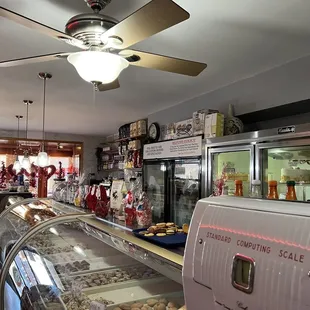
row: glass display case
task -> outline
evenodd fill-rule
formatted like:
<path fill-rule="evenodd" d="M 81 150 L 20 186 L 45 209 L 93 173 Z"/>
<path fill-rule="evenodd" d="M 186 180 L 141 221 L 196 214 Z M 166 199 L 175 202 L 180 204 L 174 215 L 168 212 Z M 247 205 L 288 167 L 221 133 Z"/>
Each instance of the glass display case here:
<path fill-rule="evenodd" d="M 253 146 L 250 145 L 246 146 L 232 146 L 224 148 L 211 147 L 208 152 L 208 194 L 221 195 L 225 190 L 225 194 L 234 195 L 235 189 L 235 180 L 241 180 L 243 185 L 243 196 L 248 197 L 251 189 L 250 185 L 253 178 L 254 160 L 254 150 Z"/>
<path fill-rule="evenodd" d="M 144 162 L 143 177 L 143 189 L 147 194 L 150 200 L 152 207 L 152 220 L 156 223 L 164 221 L 165 206 L 167 203 L 167 162 L 163 161 L 152 161 L 148 162 Z"/>
<path fill-rule="evenodd" d="M 172 166 L 172 172 L 169 179 L 170 183 L 170 207 L 171 221 L 181 226 L 185 223 L 189 224 L 195 207 L 197 202 L 201 196 L 201 159 L 189 159 L 187 160 L 176 160 Z"/>
<path fill-rule="evenodd" d="M 182 251 L 173 251 L 167 250 L 135 237 L 130 231 L 106 221 L 97 219 L 94 214 L 86 214 L 75 209 L 49 199 L 33 199 L 29 201 L 20 201 L 8 207 L 0 216 L 1 263 L 0 292 L 5 297 L 0 299 L 0 310 L 37 309 L 105 309 L 109 310 L 130 309 L 147 309 L 151 310 L 164 309 L 180 309 L 184 304 L 182 281 L 182 265 L 183 258 Z"/>
<path fill-rule="evenodd" d="M 263 182 L 262 193 L 265 198 L 268 193 L 268 181 L 274 180 L 278 182 L 278 191 L 279 199 L 285 199 L 287 188 L 286 181 L 295 181 L 295 189 L 298 202 L 299 201 L 310 201 L 310 142 L 307 138 L 295 141 L 282 143 L 281 142 L 275 143 L 266 143 L 257 145 L 257 159 L 259 162 L 258 166 L 260 169 L 261 179 Z"/>

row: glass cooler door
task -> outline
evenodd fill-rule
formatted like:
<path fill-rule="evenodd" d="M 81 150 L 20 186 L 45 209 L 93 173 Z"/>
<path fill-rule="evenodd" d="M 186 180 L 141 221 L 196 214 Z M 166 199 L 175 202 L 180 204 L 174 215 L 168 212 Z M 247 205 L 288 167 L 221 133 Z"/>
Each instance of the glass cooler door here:
<path fill-rule="evenodd" d="M 265 143 L 257 144 L 256 155 L 256 165 L 259 169 L 257 171 L 257 178 L 262 179 L 262 193 L 263 197 L 267 197 L 268 193 L 268 181 L 274 180 L 278 182 L 278 191 L 279 199 L 285 199 L 287 187 L 286 182 L 289 181 L 295 181 L 295 189 L 298 202 L 299 201 L 310 201 L 310 139 L 302 139 L 300 140 L 296 140 L 274 143 Z"/>
<path fill-rule="evenodd" d="M 154 223 L 164 222 L 164 208 L 167 202 L 167 179 L 168 161 L 145 161 L 143 169 L 143 186 L 144 190 L 147 194 L 151 202 L 153 209 L 152 219 Z"/>
<path fill-rule="evenodd" d="M 226 191 L 228 192 L 228 195 L 234 195 L 235 189 L 235 180 L 241 180 L 243 187 L 243 197 L 249 197 L 251 186 L 251 180 L 253 180 L 254 164 L 254 147 L 252 146 L 238 146 L 223 148 L 210 148 L 208 152 L 208 195 L 219 195 Z"/>
<path fill-rule="evenodd" d="M 180 226 L 184 224 L 189 224 L 196 204 L 200 197 L 201 193 L 200 189 L 201 179 L 201 159 L 189 159 L 187 160 L 177 160 L 172 164 L 171 175 L 169 179 L 170 185 L 170 212 L 169 221 L 173 222 Z"/>

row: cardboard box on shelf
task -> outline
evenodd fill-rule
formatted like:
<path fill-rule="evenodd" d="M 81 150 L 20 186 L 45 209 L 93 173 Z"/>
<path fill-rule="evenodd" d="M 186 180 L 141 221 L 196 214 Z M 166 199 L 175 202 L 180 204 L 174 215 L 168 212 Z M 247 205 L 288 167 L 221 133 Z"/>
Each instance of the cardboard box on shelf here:
<path fill-rule="evenodd" d="M 147 132 L 147 127 L 146 120 L 140 120 L 138 121 L 137 122 L 137 136 L 145 135 Z"/>
<path fill-rule="evenodd" d="M 167 140 L 171 140 L 175 138 L 175 123 L 168 123 L 170 124 L 163 125 L 160 127 L 161 131 L 160 141 Z"/>
<path fill-rule="evenodd" d="M 134 122 L 130 124 L 130 137 L 136 137 L 137 135 L 137 122 Z"/>
<path fill-rule="evenodd" d="M 189 119 L 175 123 L 175 138 L 179 138 L 191 136 L 193 135 L 193 122 L 192 118 L 190 119 Z"/>
<path fill-rule="evenodd" d="M 220 112 L 218 110 L 206 109 L 202 109 L 193 113 L 193 135 L 201 135 L 204 133 L 205 123 L 205 119 L 206 115 Z"/>
<path fill-rule="evenodd" d="M 205 121 L 205 128 L 204 130 L 205 138 L 219 137 L 224 135 L 224 115 L 220 113 L 215 113 L 207 115 L 206 114 Z"/>

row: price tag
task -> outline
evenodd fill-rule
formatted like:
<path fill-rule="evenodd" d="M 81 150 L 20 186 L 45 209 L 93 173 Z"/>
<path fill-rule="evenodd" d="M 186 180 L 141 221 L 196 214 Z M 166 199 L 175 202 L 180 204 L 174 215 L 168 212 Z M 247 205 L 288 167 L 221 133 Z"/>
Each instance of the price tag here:
<path fill-rule="evenodd" d="M 90 310 L 106 310 L 106 305 L 95 301 L 92 301 L 90 305 Z"/>

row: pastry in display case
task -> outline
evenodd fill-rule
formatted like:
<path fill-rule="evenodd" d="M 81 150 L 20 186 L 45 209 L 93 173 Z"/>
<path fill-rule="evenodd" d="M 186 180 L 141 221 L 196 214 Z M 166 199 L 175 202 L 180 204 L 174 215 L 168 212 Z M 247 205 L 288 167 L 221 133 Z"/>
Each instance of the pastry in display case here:
<path fill-rule="evenodd" d="M 159 247 L 137 238 L 129 231 L 103 220 L 97 219 L 95 215 L 76 211 L 50 199 L 40 200 L 35 200 L 28 203 L 20 202 L 8 207 L 0 216 L 0 230 L 2 270 L 0 280 L 0 290 L 4 297 L 0 302 L 0 310 L 21 309 L 64 309 L 73 310 L 96 309 L 119 310 L 166 310 L 185 309 L 182 282 L 182 255 Z M 53 216 L 44 216 L 36 211 L 37 209 L 48 213 L 52 212 Z"/>

